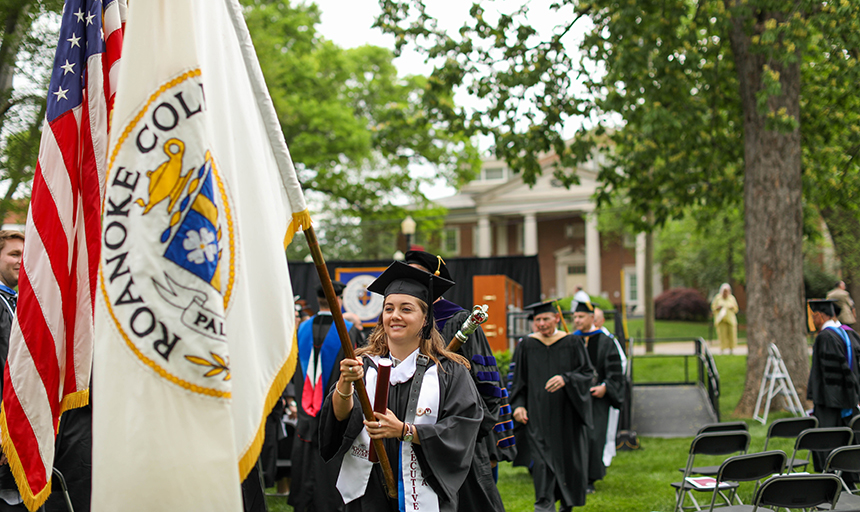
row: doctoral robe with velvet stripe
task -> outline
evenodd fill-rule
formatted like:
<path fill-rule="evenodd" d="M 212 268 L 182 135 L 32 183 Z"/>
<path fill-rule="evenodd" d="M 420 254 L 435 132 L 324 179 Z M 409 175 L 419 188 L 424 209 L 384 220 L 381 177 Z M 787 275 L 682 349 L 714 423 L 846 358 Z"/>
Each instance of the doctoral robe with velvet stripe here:
<path fill-rule="evenodd" d="M 491 512 L 495 511 L 504 512 L 504 507 L 492 474 L 490 458 L 500 459 L 499 453 L 502 452 L 512 459 L 511 451 L 515 449 L 513 441 L 513 427 L 507 391 L 502 384 L 497 365 L 488 341 L 480 327 L 471 335 L 457 352 L 470 361 L 472 378 L 481 397 L 484 411 L 484 416 L 479 433 L 471 468 L 465 482 L 460 489 L 458 510 L 465 512 L 477 510 Z M 441 315 L 443 323 L 440 331 L 447 344 L 471 313 L 443 299 L 434 303 L 434 315 L 439 328 Z M 458 309 L 450 315 L 438 314 L 453 309 L 452 305 Z M 503 444 L 501 449 L 497 448 L 498 441 Z"/>

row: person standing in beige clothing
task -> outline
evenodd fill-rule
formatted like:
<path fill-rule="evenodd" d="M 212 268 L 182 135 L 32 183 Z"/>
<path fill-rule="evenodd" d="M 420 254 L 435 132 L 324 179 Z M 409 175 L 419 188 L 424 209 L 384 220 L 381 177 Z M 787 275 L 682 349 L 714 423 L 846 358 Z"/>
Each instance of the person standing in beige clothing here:
<path fill-rule="evenodd" d="M 720 344 L 721 352 L 725 352 L 726 348 L 731 355 L 737 343 L 737 320 L 736 315 L 739 309 L 737 302 L 731 291 L 731 287 L 727 282 L 720 286 L 720 291 L 714 298 L 711 304 L 711 308 L 714 315 L 714 322 Z"/>
<path fill-rule="evenodd" d="M 846 288 L 844 281 L 839 281 L 834 289 L 827 293 L 826 299 L 835 300 L 841 311 L 838 316 L 840 323 L 853 327 L 853 325 L 856 321 L 855 304 Z"/>

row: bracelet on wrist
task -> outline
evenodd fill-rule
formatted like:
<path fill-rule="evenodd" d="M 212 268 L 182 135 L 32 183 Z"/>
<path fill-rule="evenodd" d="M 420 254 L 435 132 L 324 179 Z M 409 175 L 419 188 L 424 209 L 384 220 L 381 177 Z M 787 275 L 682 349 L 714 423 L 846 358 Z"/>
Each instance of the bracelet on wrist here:
<path fill-rule="evenodd" d="M 338 388 L 336 384 L 335 386 L 335 390 L 340 397 L 340 398 L 344 400 L 348 400 L 352 397 L 354 392 L 354 388 L 350 387 L 352 388 L 348 394 L 344 393 L 342 393 Z"/>
<path fill-rule="evenodd" d="M 400 440 L 403 440 L 404 436 L 405 437 L 407 430 L 407 426 L 406 422 L 403 422 L 403 425 L 401 433 Z"/>

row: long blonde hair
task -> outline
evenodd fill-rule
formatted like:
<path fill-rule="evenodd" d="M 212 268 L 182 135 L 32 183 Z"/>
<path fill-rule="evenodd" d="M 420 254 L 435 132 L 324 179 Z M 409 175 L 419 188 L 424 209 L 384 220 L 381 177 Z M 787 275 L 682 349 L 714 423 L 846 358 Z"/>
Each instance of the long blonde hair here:
<path fill-rule="evenodd" d="M 447 350 L 446 345 L 434 322 L 428 339 L 421 338 L 419 342 L 419 349 L 421 353 L 429 357 L 444 372 L 439 362 L 440 356 L 449 359 L 470 369 L 470 364 L 466 358 L 456 353 Z M 356 355 L 373 355 L 384 356 L 389 353 L 387 334 L 385 332 L 383 322 L 383 316 L 381 312 L 378 321 L 373 331 L 368 338 L 367 345 L 356 350 Z M 426 320 L 428 309 L 428 304 L 419 299 L 415 298 Z"/>

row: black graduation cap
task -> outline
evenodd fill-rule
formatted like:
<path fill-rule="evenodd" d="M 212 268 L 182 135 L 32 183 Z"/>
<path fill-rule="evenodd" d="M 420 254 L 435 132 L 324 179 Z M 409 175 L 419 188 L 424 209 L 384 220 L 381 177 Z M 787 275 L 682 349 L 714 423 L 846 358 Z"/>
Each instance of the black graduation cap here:
<path fill-rule="evenodd" d="M 837 305 L 837 301 L 829 299 L 811 299 L 806 302 L 812 312 L 820 312 L 832 317 L 838 316 L 842 309 Z"/>
<path fill-rule="evenodd" d="M 417 264 L 425 268 L 430 273 L 448 280 L 453 281 L 444 261 L 441 257 L 424 251 L 414 250 L 408 250 L 405 255 L 405 262 L 408 264 Z"/>
<path fill-rule="evenodd" d="M 393 294 L 403 294 L 415 297 L 425 302 L 428 306 L 427 320 L 422 334 L 425 339 L 429 338 L 434 323 L 432 303 L 455 284 L 452 281 L 411 266 L 403 262 L 395 261 L 374 281 L 368 286 L 366 290 L 386 296 Z"/>
<path fill-rule="evenodd" d="M 531 311 L 531 317 L 541 314 L 546 313 L 558 313 L 558 310 L 556 306 L 555 301 L 549 301 L 543 302 L 534 303 L 524 307 L 524 309 Z"/>
<path fill-rule="evenodd" d="M 574 312 L 578 312 L 593 313 L 595 308 L 591 302 L 581 301 L 577 303 Z"/>
<path fill-rule="evenodd" d="M 343 292 L 346 286 L 345 284 L 339 281 L 332 281 L 332 285 L 334 289 L 335 295 L 338 297 L 342 297 Z M 321 284 L 317 286 L 316 293 L 318 298 L 325 298 L 325 294 Z"/>

